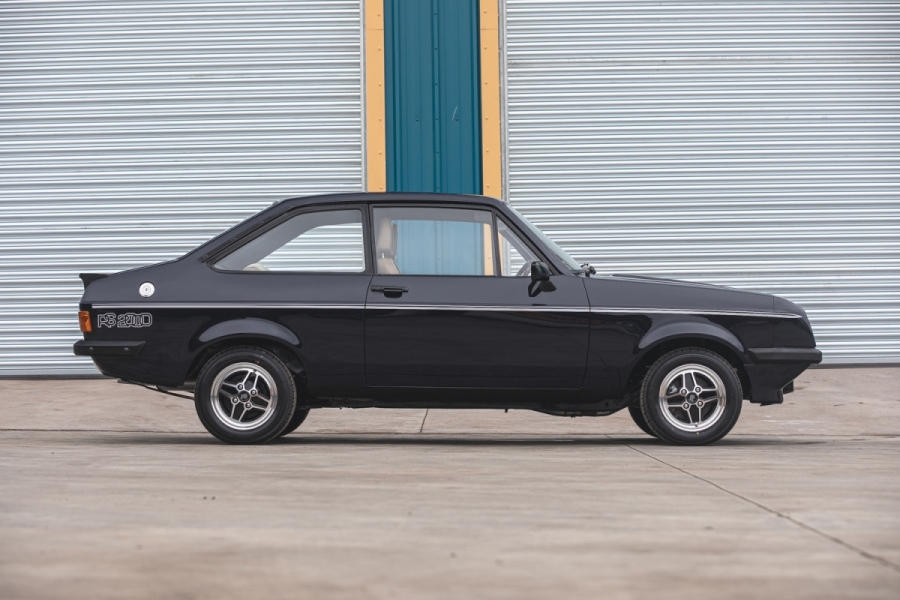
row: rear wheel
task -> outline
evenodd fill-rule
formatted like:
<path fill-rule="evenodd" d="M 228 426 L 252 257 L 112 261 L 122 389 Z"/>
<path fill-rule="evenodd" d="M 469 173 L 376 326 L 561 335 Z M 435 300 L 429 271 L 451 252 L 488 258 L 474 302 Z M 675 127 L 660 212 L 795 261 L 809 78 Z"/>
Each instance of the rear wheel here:
<path fill-rule="evenodd" d="M 735 425 L 740 415 L 743 397 L 739 376 L 729 362 L 716 353 L 701 348 L 685 348 L 668 353 L 655 362 L 644 378 L 640 394 L 640 405 L 641 413 L 649 427 L 658 438 L 669 443 L 685 445 L 701 445 L 714 442 L 725 436 Z"/>
<path fill-rule="evenodd" d="M 210 359 L 199 373 L 195 395 L 195 405 L 199 418 L 209 432 L 222 441 L 238 444 L 252 444 L 265 442 L 275 438 L 291 423 L 296 410 L 297 393 L 293 377 L 286 365 L 275 355 L 263 349 L 254 347 L 238 347 L 221 352 Z"/>
<path fill-rule="evenodd" d="M 287 435 L 295 431 L 305 420 L 309 414 L 310 410 L 297 408 L 294 413 L 294 415 L 285 429 L 278 436 L 279 438 Z"/>

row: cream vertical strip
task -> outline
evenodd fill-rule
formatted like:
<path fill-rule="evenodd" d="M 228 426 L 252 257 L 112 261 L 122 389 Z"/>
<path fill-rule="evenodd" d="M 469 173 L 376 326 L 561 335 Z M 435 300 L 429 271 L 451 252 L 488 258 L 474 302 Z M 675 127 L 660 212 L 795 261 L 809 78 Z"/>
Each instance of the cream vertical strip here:
<path fill-rule="evenodd" d="M 481 78 L 482 128 L 482 157 L 483 191 L 484 195 L 502 199 L 502 186 L 503 176 L 500 62 L 499 29 L 499 0 L 480 0 L 480 56 Z"/>
<path fill-rule="evenodd" d="M 491 224 L 487 223 L 483 223 L 483 244 L 484 266 L 484 275 L 489 276 L 494 276 L 495 272 L 494 265 L 495 265 L 494 256 L 494 237 L 492 233 L 493 228 Z"/>
<path fill-rule="evenodd" d="M 365 75 L 366 97 L 365 107 L 366 115 L 366 166 L 367 192 L 386 192 L 386 134 L 384 20 L 384 11 L 383 0 L 365 0 Z"/>

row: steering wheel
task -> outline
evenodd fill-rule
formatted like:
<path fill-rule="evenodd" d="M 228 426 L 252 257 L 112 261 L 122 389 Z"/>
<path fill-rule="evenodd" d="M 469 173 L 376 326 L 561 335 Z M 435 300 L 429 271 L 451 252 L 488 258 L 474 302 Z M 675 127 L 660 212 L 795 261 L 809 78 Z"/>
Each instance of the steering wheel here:
<path fill-rule="evenodd" d="M 516 275 L 516 277 L 522 277 L 527 276 L 525 275 L 529 273 L 531 267 L 530 263 L 525 263 L 518 271 Z"/>

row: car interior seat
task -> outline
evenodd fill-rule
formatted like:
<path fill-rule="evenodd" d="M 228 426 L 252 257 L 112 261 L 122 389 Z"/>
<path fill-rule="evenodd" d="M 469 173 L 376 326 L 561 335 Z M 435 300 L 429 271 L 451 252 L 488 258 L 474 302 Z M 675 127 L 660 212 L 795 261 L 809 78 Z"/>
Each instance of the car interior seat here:
<path fill-rule="evenodd" d="M 402 274 L 395 261 L 396 257 L 396 242 L 397 244 L 396 228 L 390 218 L 381 218 L 378 224 L 378 232 L 376 238 L 376 252 L 377 270 L 378 274 L 386 274 L 395 275 Z"/>

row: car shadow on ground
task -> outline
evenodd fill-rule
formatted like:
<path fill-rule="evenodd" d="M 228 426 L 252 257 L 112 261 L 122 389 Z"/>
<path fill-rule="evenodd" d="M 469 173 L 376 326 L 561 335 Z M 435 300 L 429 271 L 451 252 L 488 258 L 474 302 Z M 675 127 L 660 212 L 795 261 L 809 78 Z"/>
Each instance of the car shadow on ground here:
<path fill-rule="evenodd" d="M 666 447 L 670 445 L 653 438 L 641 437 L 594 435 L 564 436 L 555 435 L 527 437 L 513 434 L 501 437 L 481 434 L 472 435 L 455 433 L 440 435 L 431 434 L 387 435 L 327 435 L 289 436 L 269 443 L 273 445 L 391 445 L 456 446 L 612 446 L 616 445 Z M 710 446 L 753 446 L 815 444 L 826 443 L 826 440 L 804 440 L 777 438 L 726 438 Z"/>
<path fill-rule="evenodd" d="M 269 442 L 265 446 L 273 448 L 297 446 L 458 446 L 474 447 L 481 446 L 503 447 L 508 446 L 562 447 L 569 446 L 626 446 L 663 448 L 672 446 L 658 440 L 644 436 L 610 435 L 566 435 L 469 434 L 463 433 L 443 434 L 337 433 L 333 434 L 295 434 Z M 197 433 L 118 432 L 56 432 L 42 432 L 53 433 L 55 437 L 64 436 L 63 442 L 75 445 L 86 443 L 94 444 L 143 446 L 166 445 L 191 445 L 231 447 L 211 436 Z M 793 436 L 733 436 L 714 443 L 709 447 L 757 447 L 820 444 L 837 441 L 833 439 L 799 439 Z"/>

